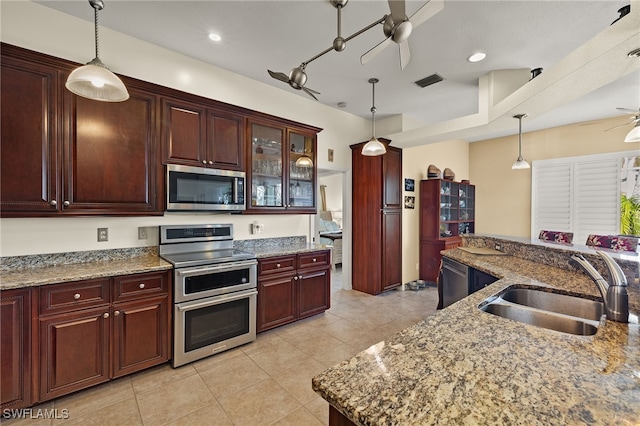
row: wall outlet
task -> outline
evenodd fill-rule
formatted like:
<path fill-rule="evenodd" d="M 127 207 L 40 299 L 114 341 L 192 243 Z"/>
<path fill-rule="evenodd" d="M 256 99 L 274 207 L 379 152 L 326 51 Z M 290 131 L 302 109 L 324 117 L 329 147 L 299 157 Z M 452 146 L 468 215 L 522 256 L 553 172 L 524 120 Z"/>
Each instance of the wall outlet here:
<path fill-rule="evenodd" d="M 108 241 L 108 228 L 97 228 L 97 241 L 100 242 L 104 242 Z"/>
<path fill-rule="evenodd" d="M 252 234 L 257 234 L 262 233 L 264 227 L 265 226 L 257 221 L 253 221 L 250 226 L 250 230 Z"/>
<path fill-rule="evenodd" d="M 495 244 L 495 250 L 500 251 L 501 251 L 501 246 L 499 244 Z"/>
<path fill-rule="evenodd" d="M 138 227 L 138 239 L 141 240 L 147 239 L 147 228 L 145 227 Z"/>

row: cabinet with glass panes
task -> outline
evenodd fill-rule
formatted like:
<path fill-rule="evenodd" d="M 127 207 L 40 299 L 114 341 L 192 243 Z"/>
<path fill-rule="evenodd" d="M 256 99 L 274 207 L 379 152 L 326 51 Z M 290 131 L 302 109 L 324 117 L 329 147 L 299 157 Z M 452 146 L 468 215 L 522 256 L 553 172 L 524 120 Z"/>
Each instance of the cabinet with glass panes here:
<path fill-rule="evenodd" d="M 248 212 L 275 213 L 316 213 L 316 133 L 321 129 L 313 128 L 298 128 L 284 124 L 251 120 L 249 126 L 250 147 L 248 164 L 252 165 L 248 174 L 251 191 L 247 208 Z"/>

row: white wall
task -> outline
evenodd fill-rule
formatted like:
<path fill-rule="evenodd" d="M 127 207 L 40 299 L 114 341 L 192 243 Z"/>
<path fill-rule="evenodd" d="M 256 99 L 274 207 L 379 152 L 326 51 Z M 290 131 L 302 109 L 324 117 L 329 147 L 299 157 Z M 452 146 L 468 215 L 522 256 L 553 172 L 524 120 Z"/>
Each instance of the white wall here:
<path fill-rule="evenodd" d="M 350 166 L 350 145 L 369 137 L 370 121 L 321 104 L 305 97 L 258 82 L 108 29 L 101 26 L 101 58 L 114 72 L 262 112 L 323 128 L 318 137 L 318 168 L 346 171 Z M 199 214 L 168 214 L 163 217 L 146 217 L 124 218 L 106 217 L 14 219 L 0 219 L 0 256 L 133 247 L 158 244 L 155 228 L 151 229 L 152 238 L 137 241 L 137 227 L 182 223 L 234 223 L 236 239 L 252 238 L 248 231 L 250 222 L 257 219 L 265 225 L 265 231 L 259 237 L 309 235 L 309 215 L 271 215 L 251 216 Z M 93 24 L 29 1 L 2 1 L 0 5 L 0 38 L 4 42 L 84 64 L 93 58 Z M 110 242 L 97 243 L 97 227 L 109 227 Z M 326 153 L 328 149 L 334 149 L 334 160 L 329 164 Z"/>

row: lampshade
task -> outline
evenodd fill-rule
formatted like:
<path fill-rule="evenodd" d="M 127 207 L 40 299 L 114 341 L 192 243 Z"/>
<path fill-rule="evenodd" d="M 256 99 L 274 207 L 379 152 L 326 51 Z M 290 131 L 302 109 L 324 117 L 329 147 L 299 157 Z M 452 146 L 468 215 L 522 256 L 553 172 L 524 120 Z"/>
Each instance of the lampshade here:
<path fill-rule="evenodd" d="M 311 158 L 307 156 L 301 156 L 296 160 L 295 165 L 298 167 L 302 167 L 309 168 L 313 167 L 313 162 Z"/>
<path fill-rule="evenodd" d="M 365 156 L 375 156 L 384 155 L 386 152 L 386 148 L 384 144 L 374 137 L 373 137 L 363 146 L 361 154 Z"/>
<path fill-rule="evenodd" d="M 640 142 L 640 119 L 626 136 L 624 140 L 624 142 Z"/>
<path fill-rule="evenodd" d="M 378 140 L 375 136 L 375 115 L 376 111 L 375 102 L 375 84 L 380 81 L 376 78 L 372 78 L 367 81 L 372 84 L 372 105 L 371 109 L 372 117 L 372 136 L 370 140 L 363 146 L 362 151 L 362 155 L 367 156 L 377 156 L 386 154 L 386 149 L 385 145 Z"/>
<path fill-rule="evenodd" d="M 89 0 L 90 5 L 94 8 L 95 38 L 95 58 L 87 64 L 76 69 L 70 74 L 65 84 L 66 88 L 75 94 L 89 99 L 110 102 L 120 102 L 129 99 L 129 94 L 123 82 L 103 64 L 99 58 L 98 29 L 98 11 L 104 9 L 104 4 L 102 0 Z"/>
<path fill-rule="evenodd" d="M 523 159 L 522 152 L 522 118 L 527 117 L 527 114 L 519 114 L 512 117 L 519 119 L 519 130 L 518 134 L 519 150 L 519 154 L 517 159 L 512 166 L 512 170 L 529 169 L 530 167 L 527 161 Z"/>

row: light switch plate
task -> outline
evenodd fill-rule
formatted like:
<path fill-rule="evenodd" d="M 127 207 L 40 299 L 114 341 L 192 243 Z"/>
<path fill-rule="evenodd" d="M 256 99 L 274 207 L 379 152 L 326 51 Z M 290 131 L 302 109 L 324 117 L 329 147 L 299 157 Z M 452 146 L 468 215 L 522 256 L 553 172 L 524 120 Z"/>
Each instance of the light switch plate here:
<path fill-rule="evenodd" d="M 108 228 L 98 228 L 97 231 L 97 241 L 100 242 L 104 242 L 108 241 Z"/>
<path fill-rule="evenodd" d="M 141 240 L 147 239 L 147 228 L 145 227 L 138 227 L 138 239 Z"/>

